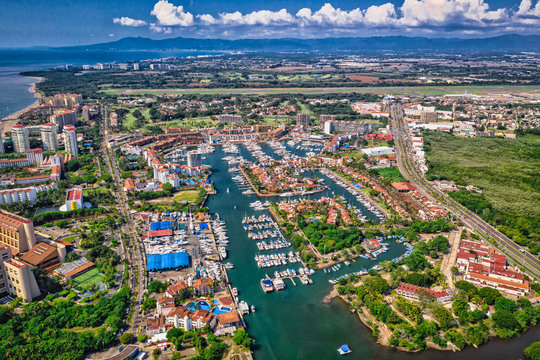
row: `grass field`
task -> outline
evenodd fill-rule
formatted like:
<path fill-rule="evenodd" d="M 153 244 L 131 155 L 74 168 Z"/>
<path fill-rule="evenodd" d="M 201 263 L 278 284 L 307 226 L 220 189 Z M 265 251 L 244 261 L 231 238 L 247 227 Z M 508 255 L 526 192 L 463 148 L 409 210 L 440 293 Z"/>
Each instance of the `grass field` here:
<path fill-rule="evenodd" d="M 94 268 L 83 274 L 74 278 L 74 280 L 78 285 L 75 287 L 78 289 L 85 289 L 95 284 L 102 283 L 104 280 L 104 276 L 100 274 L 98 269 Z"/>
<path fill-rule="evenodd" d="M 501 226 L 508 227 L 505 232 L 521 239 L 525 237 L 534 242 L 540 241 L 540 136 L 529 135 L 515 139 L 487 138 L 463 138 L 441 133 L 430 133 L 425 138 L 426 157 L 429 165 L 428 176 L 440 177 L 455 181 L 459 185 L 473 185 L 483 190 L 482 194 L 463 192 L 450 194 L 470 207 L 476 208 L 479 215 Z"/>
<path fill-rule="evenodd" d="M 178 201 L 185 201 L 192 202 L 192 203 L 197 199 L 199 192 L 198 190 L 185 190 L 175 194 L 174 199 Z"/>
<path fill-rule="evenodd" d="M 359 93 L 392 94 L 398 95 L 417 94 L 435 95 L 436 94 L 454 94 L 467 92 L 473 94 L 481 95 L 505 93 L 536 93 L 540 92 L 540 86 L 536 85 L 531 85 L 501 86 L 491 85 L 489 86 L 413 86 L 373 87 L 369 86 L 363 87 L 346 87 L 302 88 L 238 88 L 234 89 L 220 88 L 211 89 L 205 88 L 181 89 L 105 89 L 101 91 L 111 95 L 162 94 L 271 94 L 292 93 L 311 94 L 346 93 L 354 92 Z"/>
<path fill-rule="evenodd" d="M 388 168 L 379 169 L 375 170 L 383 177 L 388 178 L 392 181 L 395 182 L 405 182 L 406 180 L 402 175 L 398 169 L 397 167 L 393 166 Z"/>
<path fill-rule="evenodd" d="M 180 120 L 176 120 L 165 122 L 155 123 L 155 125 L 159 125 L 165 128 L 170 127 L 178 127 L 187 126 L 191 128 L 197 128 L 216 127 L 217 122 L 213 120 L 208 116 L 204 117 L 198 117 Z"/>

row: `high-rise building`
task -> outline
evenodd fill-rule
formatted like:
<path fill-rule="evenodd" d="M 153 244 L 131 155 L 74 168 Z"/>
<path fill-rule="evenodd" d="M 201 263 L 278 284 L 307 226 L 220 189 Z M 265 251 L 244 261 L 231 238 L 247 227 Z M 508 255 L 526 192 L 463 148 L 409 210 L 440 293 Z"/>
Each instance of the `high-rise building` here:
<path fill-rule="evenodd" d="M 297 114 L 297 119 L 296 124 L 299 126 L 307 127 L 310 126 L 310 114 L 302 113 L 301 114 Z"/>
<path fill-rule="evenodd" d="M 12 254 L 10 249 L 5 247 L 0 247 L 0 293 L 8 293 L 14 296 L 19 297 L 28 302 L 32 301 L 32 299 L 41 295 L 38 285 L 33 272 L 33 267 L 19 260 L 12 258 Z"/>
<path fill-rule="evenodd" d="M 187 163 L 188 167 L 200 167 L 201 165 L 201 154 L 195 151 L 189 151 L 187 154 Z"/>
<path fill-rule="evenodd" d="M 26 127 L 19 125 L 12 127 L 12 136 L 13 144 L 15 152 L 20 153 L 26 153 L 26 150 L 30 149 L 29 136 Z"/>
<path fill-rule="evenodd" d="M 237 124 L 242 123 L 242 119 L 241 115 L 231 114 L 220 114 L 222 115 L 218 115 L 218 122 L 220 123 L 233 124 Z"/>
<path fill-rule="evenodd" d="M 66 125 L 63 130 L 64 141 L 65 145 L 65 150 L 70 154 L 73 156 L 78 156 L 78 150 L 77 137 L 76 133 L 75 126 L 71 125 Z"/>
<path fill-rule="evenodd" d="M 1 135 L 1 132 L 0 134 L 0 154 L 5 154 L 4 141 Z"/>
<path fill-rule="evenodd" d="M 325 129 L 325 123 L 328 121 L 332 121 L 336 120 L 336 115 L 335 115 L 324 114 L 320 115 L 320 124 L 321 128 Z"/>
<path fill-rule="evenodd" d="M 58 129 L 62 129 L 64 126 L 69 124 L 74 125 L 77 123 L 77 113 L 75 110 L 61 109 L 62 110 L 55 111 L 54 115 L 51 116 L 51 122 L 55 124 L 56 124 Z"/>
<path fill-rule="evenodd" d="M 57 94 L 53 97 L 49 99 L 49 103 L 54 106 L 72 108 L 82 104 L 83 103 L 82 96 L 81 94 L 77 94 L 68 93 L 64 94 Z"/>
<path fill-rule="evenodd" d="M 35 234 L 33 223 L 31 220 L 27 219 L 11 213 L 4 210 L 0 210 L 0 245 L 1 245 L 11 248 L 13 254 L 25 252 L 29 250 L 36 245 Z"/>
<path fill-rule="evenodd" d="M 57 128 L 55 124 L 51 123 L 41 125 L 41 137 L 43 149 L 45 151 L 58 151 L 58 141 Z"/>
<path fill-rule="evenodd" d="M 438 116 L 437 112 L 431 111 L 422 111 L 420 115 L 420 122 L 423 123 L 427 123 L 436 122 L 438 118 Z"/>

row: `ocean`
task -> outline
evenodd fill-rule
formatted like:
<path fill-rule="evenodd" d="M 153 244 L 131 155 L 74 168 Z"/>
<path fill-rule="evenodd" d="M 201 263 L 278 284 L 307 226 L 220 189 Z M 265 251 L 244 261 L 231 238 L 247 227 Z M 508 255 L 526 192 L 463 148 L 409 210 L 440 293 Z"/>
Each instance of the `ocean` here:
<path fill-rule="evenodd" d="M 203 55 L 221 54 L 224 52 L 198 51 L 86 51 L 82 50 L 70 51 L 35 49 L 0 49 L 0 120 L 34 103 L 36 99 L 29 89 L 36 80 L 19 75 L 20 72 L 47 69 L 64 65 L 80 66 L 84 64 L 93 64 L 101 62 L 119 62 L 161 58 L 174 56 L 183 57 Z"/>

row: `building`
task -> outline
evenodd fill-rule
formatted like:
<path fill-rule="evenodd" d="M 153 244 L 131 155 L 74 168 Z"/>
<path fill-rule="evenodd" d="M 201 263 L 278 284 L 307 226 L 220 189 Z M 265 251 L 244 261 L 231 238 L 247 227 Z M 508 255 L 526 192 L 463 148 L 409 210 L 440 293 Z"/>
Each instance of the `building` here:
<path fill-rule="evenodd" d="M 37 193 L 36 188 L 32 187 L 26 188 L 21 188 L 0 190 L 0 205 L 3 205 L 17 203 L 29 202 L 34 203 L 37 199 Z"/>
<path fill-rule="evenodd" d="M 73 188 L 68 190 L 67 191 L 65 204 L 67 212 L 68 211 L 77 210 L 83 208 L 83 194 L 81 189 L 79 188 Z"/>
<path fill-rule="evenodd" d="M 423 123 L 427 123 L 436 122 L 438 118 L 437 112 L 433 111 L 424 111 L 420 113 L 420 122 Z"/>
<path fill-rule="evenodd" d="M 0 154 L 5 154 L 4 141 L 1 135 L 1 132 L 0 134 Z"/>
<path fill-rule="evenodd" d="M 449 293 L 445 291 L 434 291 L 427 288 L 423 288 L 418 286 L 405 283 L 401 283 L 397 289 L 397 293 L 402 296 L 410 300 L 419 300 L 419 293 L 424 293 L 433 297 L 434 297 L 437 302 L 441 303 L 445 303 L 451 301 L 451 297 Z"/>
<path fill-rule="evenodd" d="M 334 115 L 322 114 L 321 116 L 320 114 L 319 120 L 321 128 L 325 129 L 324 128 L 324 126 L 327 121 L 335 121 L 336 119 L 336 115 Z"/>
<path fill-rule="evenodd" d="M 187 166 L 190 167 L 200 167 L 201 165 L 201 154 L 195 151 L 189 151 L 187 154 Z"/>
<path fill-rule="evenodd" d="M 59 249 L 52 245 L 42 242 L 40 242 L 27 252 L 21 255 L 21 260 L 35 267 L 39 267 L 45 269 L 52 266 L 56 265 L 60 263 Z"/>
<path fill-rule="evenodd" d="M 13 254 L 25 252 L 31 249 L 36 243 L 33 222 L 30 220 L 11 213 L 4 210 L 0 210 L 0 244 L 10 248 Z"/>
<path fill-rule="evenodd" d="M 68 125 L 64 127 L 63 134 L 64 138 L 65 148 L 66 151 L 73 156 L 78 156 L 78 150 L 77 137 L 76 133 L 75 126 L 71 125 Z"/>
<path fill-rule="evenodd" d="M 113 127 L 117 127 L 118 125 L 118 116 L 116 112 L 111 112 L 110 115 L 110 126 Z"/>
<path fill-rule="evenodd" d="M 32 301 L 32 299 L 41 295 L 38 285 L 33 272 L 33 267 L 21 261 L 11 258 L 3 261 L 4 277 L 5 287 L 8 293 L 17 297 L 19 297 L 28 302 Z"/>
<path fill-rule="evenodd" d="M 223 115 L 218 115 L 218 121 L 219 123 L 232 124 L 240 124 L 242 123 L 242 119 L 241 115 L 231 114 L 221 114 Z"/>
<path fill-rule="evenodd" d="M 83 103 L 81 94 L 77 94 L 67 93 L 65 94 L 57 94 L 53 97 L 48 100 L 49 104 L 53 106 L 71 108 L 81 105 Z"/>
<path fill-rule="evenodd" d="M 56 124 L 48 123 L 41 126 L 41 137 L 43 149 L 45 151 L 58 151 L 58 140 L 57 129 Z"/>
<path fill-rule="evenodd" d="M 75 125 L 77 122 L 77 114 L 75 110 L 62 109 L 55 111 L 55 112 L 51 117 L 51 122 L 57 125 L 57 128 L 60 129 L 67 125 Z"/>
<path fill-rule="evenodd" d="M 324 124 L 324 132 L 327 134 L 331 134 L 334 132 L 353 132 L 358 133 L 361 135 L 369 133 L 370 129 L 370 124 L 365 122 L 349 121 L 338 121 L 332 120 L 334 121 L 326 121 Z"/>
<path fill-rule="evenodd" d="M 297 114 L 297 117 L 296 122 L 297 126 L 308 127 L 310 126 L 310 114 L 302 113 L 301 114 Z"/>
<path fill-rule="evenodd" d="M 17 125 L 12 128 L 12 136 L 14 151 L 18 153 L 26 153 L 26 150 L 30 149 L 29 137 L 27 128 L 21 125 Z"/>

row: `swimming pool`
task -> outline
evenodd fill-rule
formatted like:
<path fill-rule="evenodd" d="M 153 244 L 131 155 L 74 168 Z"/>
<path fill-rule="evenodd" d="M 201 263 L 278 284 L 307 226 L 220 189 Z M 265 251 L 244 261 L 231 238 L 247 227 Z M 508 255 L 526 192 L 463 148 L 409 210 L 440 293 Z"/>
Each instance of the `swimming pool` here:
<path fill-rule="evenodd" d="M 222 306 L 218 307 L 220 306 L 216 307 L 215 307 L 212 312 L 215 315 L 217 315 L 225 313 L 232 311 L 232 309 L 227 307 Z"/>
<path fill-rule="evenodd" d="M 186 307 L 190 310 L 195 311 L 201 309 L 199 310 L 204 310 L 209 311 L 211 307 L 210 306 L 206 301 L 201 300 L 197 302 L 191 302 L 186 305 Z"/>

